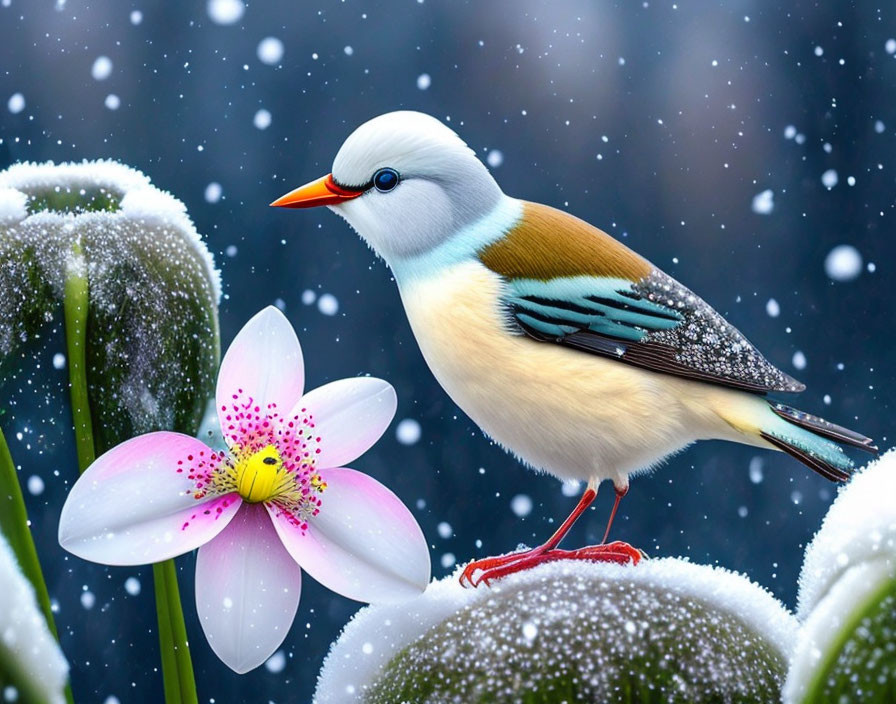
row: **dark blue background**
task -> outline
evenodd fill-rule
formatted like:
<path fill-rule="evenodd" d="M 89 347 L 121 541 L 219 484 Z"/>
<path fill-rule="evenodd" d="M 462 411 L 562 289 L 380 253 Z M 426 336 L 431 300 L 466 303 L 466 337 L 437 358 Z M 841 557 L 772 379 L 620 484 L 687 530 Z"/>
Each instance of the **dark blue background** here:
<path fill-rule="evenodd" d="M 435 383 L 416 347 L 388 271 L 340 220 L 326 211 L 289 212 L 266 207 L 279 194 L 326 172 L 343 138 L 363 120 L 398 107 L 427 111 L 450 123 L 481 156 L 498 148 L 505 158 L 494 174 L 509 194 L 565 208 L 615 235 L 702 295 L 778 364 L 809 385 L 798 405 L 874 436 L 887 447 L 890 388 L 896 374 L 891 348 L 896 127 L 896 62 L 884 45 L 896 32 L 896 9 L 878 3 L 750 2 L 459 2 L 450 0 L 250 2 L 241 23 L 224 27 L 210 22 L 204 2 L 43 1 L 5 0 L 0 5 L 0 167 L 19 160 L 114 158 L 141 169 L 185 202 L 223 270 L 222 343 L 261 307 L 281 298 L 305 349 L 308 386 L 365 372 L 391 380 L 399 393 L 399 417 L 419 420 L 423 439 L 410 447 L 396 442 L 394 428 L 356 465 L 388 484 L 412 507 L 431 544 L 435 576 L 445 575 L 441 556 L 450 552 L 462 561 L 541 540 L 574 505 L 555 479 L 530 474 L 486 439 Z M 785 456 L 709 441 L 676 456 L 652 476 L 635 479 L 613 533 L 656 555 L 678 555 L 743 571 L 793 606 L 803 548 L 819 525 L 835 488 Z M 105 568 L 66 557 L 55 541 L 58 511 L 76 473 L 64 376 L 45 361 L 31 392 L 27 375 L 8 381 L 2 392 L 18 404 L 3 424 L 23 476 L 40 475 L 47 491 L 28 502 L 79 701 L 159 701 L 161 696 L 150 569 Z M 203 637 L 192 605 L 194 556 L 181 557 L 182 587 L 201 701 L 307 701 L 328 645 L 358 606 L 306 580 L 297 620 L 286 642 L 287 668 L 236 676 L 214 658 Z M 846 284 L 830 281 L 822 266 L 827 252 L 841 242 L 854 245 L 877 268 Z M 613 493 L 606 490 L 570 536 L 569 544 L 599 541 Z M 263 65 L 256 56 L 257 42 L 272 34 L 287 47 L 280 66 Z M 305 289 L 337 296 L 339 313 L 328 317 L 300 300 Z M 767 188 L 776 194 L 771 215 L 752 213 L 751 198 Z M 518 492 L 532 496 L 535 510 L 523 520 L 511 512 L 510 501 Z M 105 82 L 91 78 L 91 64 L 100 55 L 110 56 L 115 68 Z M 207 183 L 220 182 L 225 198 L 212 205 L 202 197 Z M 11 115 L 5 101 L 16 91 L 25 95 L 26 110 Z M 274 116 L 268 130 L 254 128 L 253 115 L 262 107 Z M 127 576 L 139 575 L 144 589 L 134 598 L 122 588 Z M 761 455 L 764 481 L 750 482 L 748 464 Z M 839 185 L 827 191 L 820 177 L 829 168 L 839 172 Z M 797 349 L 806 353 L 807 367 L 796 371 L 790 360 Z M 79 602 L 84 587 L 97 596 L 91 611 Z M 806 137 L 803 145 L 783 135 L 789 124 Z M 121 97 L 117 112 L 103 106 L 108 93 Z M 765 313 L 769 297 L 780 302 L 780 317 Z M 446 540 L 436 528 L 444 520 L 454 531 Z M 427 91 L 416 86 L 423 72 L 433 79 Z M 132 9 L 143 11 L 142 24 L 129 21 Z M 60 337 L 47 353 L 64 349 Z"/>

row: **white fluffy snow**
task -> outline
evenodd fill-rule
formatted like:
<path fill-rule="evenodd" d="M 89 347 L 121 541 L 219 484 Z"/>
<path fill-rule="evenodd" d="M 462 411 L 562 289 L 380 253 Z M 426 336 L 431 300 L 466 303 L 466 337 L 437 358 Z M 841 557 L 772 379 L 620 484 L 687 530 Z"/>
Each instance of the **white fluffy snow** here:
<path fill-rule="evenodd" d="M 26 105 L 25 99 L 22 93 L 18 92 L 12 95 L 9 99 L 7 105 L 9 112 L 13 114 L 17 114 L 23 111 Z"/>
<path fill-rule="evenodd" d="M 207 6 L 207 12 L 211 20 L 217 24 L 222 25 L 228 25 L 236 23 L 242 18 L 245 11 L 245 3 L 241 0 L 209 0 Z"/>
<path fill-rule="evenodd" d="M 329 316 L 335 315 L 339 309 L 339 303 L 337 298 L 333 295 L 328 293 L 323 293 L 317 300 L 317 306 L 319 311 L 323 314 Z"/>
<path fill-rule="evenodd" d="M 526 517 L 533 511 L 533 501 L 527 494 L 518 494 L 513 496 L 510 503 L 511 511 L 518 517 Z"/>
<path fill-rule="evenodd" d="M 823 186 L 829 190 L 833 188 L 837 185 L 839 179 L 837 171 L 833 169 L 828 169 L 822 174 L 821 179 Z"/>
<path fill-rule="evenodd" d="M 209 203 L 213 204 L 219 202 L 222 196 L 223 192 L 222 186 L 216 182 L 210 182 L 206 187 L 204 193 L 204 199 Z"/>
<path fill-rule="evenodd" d="M 272 115 L 267 109 L 259 109 L 255 114 L 253 118 L 253 123 L 256 128 L 260 130 L 264 130 L 268 128 L 272 121 Z"/>
<path fill-rule="evenodd" d="M 107 109 L 114 111 L 119 109 L 121 103 L 120 98 L 114 94 L 110 94 L 105 97 L 104 104 Z"/>
<path fill-rule="evenodd" d="M 891 565 L 896 563 L 896 459 L 896 450 L 891 450 L 869 464 L 842 488 L 827 514 L 820 529 L 808 547 L 800 576 L 797 616 L 804 621 L 832 587 L 850 567 L 885 558 Z"/>
<path fill-rule="evenodd" d="M 108 79 L 112 72 L 113 68 L 113 62 L 106 56 L 98 56 L 92 65 L 91 74 L 94 79 L 100 81 Z"/>
<path fill-rule="evenodd" d="M 262 63 L 269 65 L 276 65 L 281 61 L 284 54 L 284 45 L 282 41 L 276 37 L 268 36 L 261 40 L 257 47 L 257 56 Z"/>
<path fill-rule="evenodd" d="M 68 664 L 48 628 L 44 617 L 38 606 L 33 588 L 19 570 L 15 556 L 4 538 L 0 534 L 0 593 L 2 597 L 2 607 L 0 611 L 0 650 L 5 651 L 12 662 L 24 673 L 37 695 L 48 702 L 55 704 L 65 702 L 64 688 L 68 678 Z"/>
<path fill-rule="evenodd" d="M 599 574 L 601 582 L 620 584 L 629 590 L 647 587 L 707 602 L 719 610 L 737 615 L 748 627 L 761 634 L 784 655 L 791 653 L 797 625 L 792 615 L 767 591 L 740 575 L 723 569 L 693 564 L 679 559 L 665 558 L 645 561 L 635 567 L 607 564 L 561 561 L 543 565 L 531 570 L 513 575 L 488 587 L 465 589 L 457 583 L 461 568 L 452 575 L 432 583 L 422 595 L 400 603 L 365 607 L 361 609 L 349 623 L 331 649 L 322 668 L 314 700 L 317 704 L 361 702 L 368 686 L 375 681 L 378 672 L 396 654 L 432 627 L 461 610 L 499 597 L 503 589 L 516 589 L 522 585 L 538 585 L 554 580 L 568 580 L 569 588 L 587 599 L 588 592 L 582 586 Z"/>
<path fill-rule="evenodd" d="M 766 189 L 753 197 L 752 204 L 752 209 L 754 213 L 766 215 L 773 213 L 774 208 L 774 192 L 770 189 Z"/>
<path fill-rule="evenodd" d="M 422 430 L 419 422 L 414 419 L 407 418 L 400 421 L 396 427 L 396 438 L 398 442 L 404 445 L 412 445 L 418 442 L 422 434 Z"/>
<path fill-rule="evenodd" d="M 429 74 L 423 73 L 418 76 L 416 83 L 418 90 L 427 90 L 431 85 L 431 78 Z"/>
<path fill-rule="evenodd" d="M 831 250 L 825 258 L 824 266 L 827 276 L 836 281 L 851 281 L 860 275 L 862 267 L 862 257 L 859 251 L 852 245 L 838 245 Z"/>
<path fill-rule="evenodd" d="M 774 298 L 770 298 L 766 304 L 766 311 L 769 317 L 775 318 L 780 315 L 780 306 L 778 302 Z"/>
<path fill-rule="evenodd" d="M 126 593 L 132 596 L 136 596 L 140 594 L 142 587 L 140 580 L 136 577 L 132 576 L 126 579 L 124 586 Z"/>
<path fill-rule="evenodd" d="M 498 168 L 503 164 L 504 158 L 503 154 L 500 150 L 494 149 L 489 151 L 486 157 L 486 161 L 488 165 L 493 168 Z"/>
<path fill-rule="evenodd" d="M 45 489 L 45 484 L 42 478 L 38 475 L 31 475 L 27 481 L 27 488 L 29 493 L 34 496 L 41 495 Z"/>

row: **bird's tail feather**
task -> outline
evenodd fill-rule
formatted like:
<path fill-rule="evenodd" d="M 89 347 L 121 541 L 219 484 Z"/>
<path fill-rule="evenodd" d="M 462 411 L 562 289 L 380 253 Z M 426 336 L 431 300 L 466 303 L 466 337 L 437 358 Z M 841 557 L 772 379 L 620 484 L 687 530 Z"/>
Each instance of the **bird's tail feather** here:
<path fill-rule="evenodd" d="M 794 457 L 822 476 L 832 481 L 842 482 L 848 480 L 855 467 L 854 463 L 844 452 L 842 445 L 854 447 L 876 454 L 878 450 L 871 439 L 848 429 L 829 422 L 821 418 L 773 401 L 768 401 L 766 414 L 759 427 L 761 437 L 770 444 Z"/>

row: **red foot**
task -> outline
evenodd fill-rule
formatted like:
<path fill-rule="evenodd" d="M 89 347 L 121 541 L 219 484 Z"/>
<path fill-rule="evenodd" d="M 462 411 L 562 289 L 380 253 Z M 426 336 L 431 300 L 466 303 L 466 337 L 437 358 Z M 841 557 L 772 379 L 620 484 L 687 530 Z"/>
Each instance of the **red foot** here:
<path fill-rule="evenodd" d="M 597 562 L 609 562 L 635 565 L 646 555 L 625 542 L 615 542 L 571 550 L 552 549 L 546 550 L 539 548 L 471 562 L 464 570 L 460 578 L 460 583 L 464 586 L 476 587 L 483 582 L 488 586 L 493 581 L 514 573 L 526 570 L 547 562 L 562 560 L 581 560 Z"/>

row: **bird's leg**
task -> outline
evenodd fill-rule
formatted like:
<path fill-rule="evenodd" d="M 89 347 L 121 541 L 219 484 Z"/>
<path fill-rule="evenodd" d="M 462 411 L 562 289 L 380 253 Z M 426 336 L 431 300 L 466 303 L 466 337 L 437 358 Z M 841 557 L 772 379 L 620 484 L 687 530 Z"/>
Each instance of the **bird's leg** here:
<path fill-rule="evenodd" d="M 601 544 L 605 544 L 609 535 L 611 527 L 621 500 L 628 492 L 629 487 L 627 483 L 623 488 L 614 485 L 615 491 L 615 500 Z"/>
<path fill-rule="evenodd" d="M 473 580 L 473 574 L 479 571 L 485 572 L 512 563 L 529 556 L 537 556 L 555 548 L 565 536 L 582 513 L 591 505 L 597 494 L 597 488 L 593 482 L 589 482 L 588 486 L 575 508 L 563 523 L 543 545 L 527 550 L 520 551 L 474 561 L 468 564 L 461 575 L 459 580 L 462 585 L 478 586 L 479 580 Z"/>

